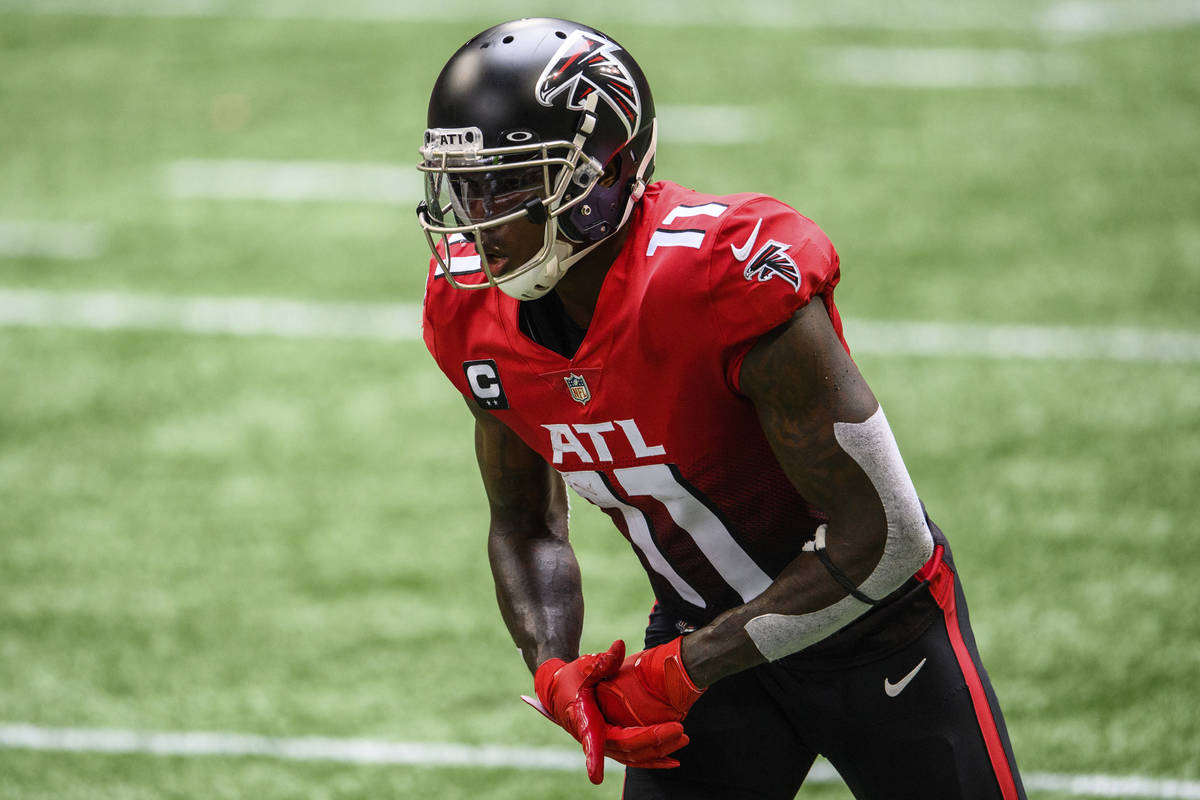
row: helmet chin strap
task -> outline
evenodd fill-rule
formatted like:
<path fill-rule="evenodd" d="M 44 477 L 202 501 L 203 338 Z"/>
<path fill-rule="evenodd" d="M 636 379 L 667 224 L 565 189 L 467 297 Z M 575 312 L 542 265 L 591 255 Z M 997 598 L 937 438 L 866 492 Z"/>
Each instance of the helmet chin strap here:
<path fill-rule="evenodd" d="M 563 276 L 568 269 L 606 240 L 601 240 L 592 244 L 576 253 L 572 253 L 573 244 L 557 239 L 551 247 L 549 254 L 539 267 L 507 280 L 497 281 L 496 285 L 506 294 L 519 300 L 535 300 L 547 294 Z"/>
<path fill-rule="evenodd" d="M 619 223 L 615 226 L 614 233 L 626 224 L 632 213 L 634 207 L 644 194 L 646 188 L 645 173 L 653 161 L 656 151 L 658 126 L 656 117 L 651 120 L 651 132 L 650 141 L 646 151 L 643 156 L 634 179 L 634 183 L 622 217 Z"/>

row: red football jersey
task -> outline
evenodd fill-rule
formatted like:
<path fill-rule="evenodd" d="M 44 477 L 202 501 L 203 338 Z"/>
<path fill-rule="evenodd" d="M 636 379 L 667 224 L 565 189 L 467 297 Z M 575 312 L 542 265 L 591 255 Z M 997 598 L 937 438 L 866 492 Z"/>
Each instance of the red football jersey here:
<path fill-rule="evenodd" d="M 427 283 L 423 321 L 425 342 L 439 365 L 463 395 L 495 415 L 560 472 L 576 493 L 605 510 L 636 551 L 659 599 L 701 622 L 757 596 L 798 553 L 825 516 L 796 492 L 774 458 L 751 403 L 739 392 L 739 366 L 754 342 L 819 294 L 840 337 L 842 326 L 831 295 L 839 278 L 839 258 L 827 237 L 814 223 L 778 200 L 760 194 L 704 195 L 665 181 L 650 185 L 630 220 L 630 237 L 606 276 L 589 329 L 573 359 L 535 343 L 518 329 L 518 301 L 495 289 L 459 291 L 448 284 L 434 260 Z M 478 258 L 469 244 L 453 244 L 455 274 L 478 268 Z"/>

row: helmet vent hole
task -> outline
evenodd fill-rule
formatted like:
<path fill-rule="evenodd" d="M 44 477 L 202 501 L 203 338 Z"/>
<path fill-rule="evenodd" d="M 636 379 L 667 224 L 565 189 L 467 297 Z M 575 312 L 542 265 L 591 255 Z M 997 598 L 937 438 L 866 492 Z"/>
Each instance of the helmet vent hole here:
<path fill-rule="evenodd" d="M 567 38 L 567 34 L 565 32 L 561 31 L 556 31 L 555 34 L 558 38 L 562 39 L 566 39 Z"/>
<path fill-rule="evenodd" d="M 490 43 L 491 42 L 485 42 L 480 45 L 480 49 L 485 49 L 489 47 Z"/>
<path fill-rule="evenodd" d="M 504 44 L 508 44 L 513 42 L 515 38 L 511 35 L 509 35 L 504 37 L 502 41 Z"/>

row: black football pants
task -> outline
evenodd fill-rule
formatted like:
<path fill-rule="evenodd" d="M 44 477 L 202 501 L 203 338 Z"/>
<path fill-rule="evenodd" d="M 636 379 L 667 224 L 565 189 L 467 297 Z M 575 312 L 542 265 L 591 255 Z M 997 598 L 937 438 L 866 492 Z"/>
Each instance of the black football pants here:
<path fill-rule="evenodd" d="M 969 623 L 965 599 L 944 539 L 937 531 L 938 546 L 932 561 L 893 598 L 838 634 L 822 654 L 822 646 L 720 680 L 699 699 L 683 723 L 691 743 L 675 754 L 682 766 L 669 770 L 627 769 L 623 800 L 792 800 L 819 753 L 829 760 L 858 800 L 1024 800 L 1025 796 L 999 706 L 979 657 Z M 657 605 L 647 628 L 646 646 L 661 644 L 678 635 L 677 618 Z"/>

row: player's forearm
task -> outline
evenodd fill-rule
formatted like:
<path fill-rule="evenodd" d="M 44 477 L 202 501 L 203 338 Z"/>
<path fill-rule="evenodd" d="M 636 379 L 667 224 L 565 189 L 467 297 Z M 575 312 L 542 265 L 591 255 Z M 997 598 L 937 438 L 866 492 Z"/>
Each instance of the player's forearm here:
<path fill-rule="evenodd" d="M 515 537 L 493 527 L 489 540 L 489 554 L 499 606 L 507 628 L 531 672 L 546 659 L 555 657 L 571 660 L 577 657 L 583 622 L 583 604 L 580 571 L 573 551 L 565 536 L 529 536 Z"/>
<path fill-rule="evenodd" d="M 848 596 L 846 589 L 839 585 L 812 553 L 803 553 L 785 568 L 762 595 L 747 603 L 726 612 L 711 623 L 686 637 L 683 643 L 682 658 L 691 678 L 700 686 L 707 686 L 723 677 L 766 662 L 767 658 L 746 629 L 751 621 L 769 615 L 807 618 L 808 636 L 796 639 L 796 650 L 843 627 L 870 607 Z M 839 558 L 855 576 L 864 576 L 871 571 L 871 558 L 878 560 L 878 551 L 860 547 L 857 556 L 852 556 L 849 548 L 840 548 Z"/>
<path fill-rule="evenodd" d="M 932 550 L 932 540 L 922 517 L 902 525 L 889 513 L 885 524 L 870 515 L 850 515 L 821 526 L 811 548 L 794 559 L 759 597 L 718 617 L 713 623 L 686 638 L 681 655 L 692 679 L 704 686 L 729 674 L 794 653 L 837 632 L 894 591 L 925 563 Z"/>

